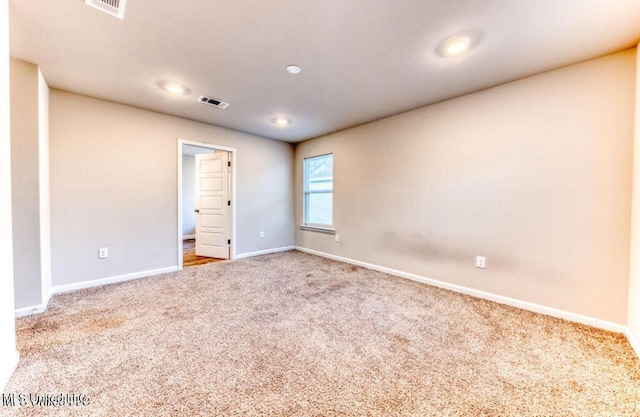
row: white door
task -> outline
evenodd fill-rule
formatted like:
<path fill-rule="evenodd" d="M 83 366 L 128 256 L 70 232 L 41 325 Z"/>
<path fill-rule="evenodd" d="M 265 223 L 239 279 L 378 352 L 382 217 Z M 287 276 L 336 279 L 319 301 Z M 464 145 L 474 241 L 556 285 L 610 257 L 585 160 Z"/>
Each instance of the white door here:
<path fill-rule="evenodd" d="M 229 210 L 229 170 L 228 163 L 230 155 L 226 152 L 218 152 L 211 154 L 196 155 L 196 255 L 224 259 L 229 259 L 229 234 L 228 230 Z"/>

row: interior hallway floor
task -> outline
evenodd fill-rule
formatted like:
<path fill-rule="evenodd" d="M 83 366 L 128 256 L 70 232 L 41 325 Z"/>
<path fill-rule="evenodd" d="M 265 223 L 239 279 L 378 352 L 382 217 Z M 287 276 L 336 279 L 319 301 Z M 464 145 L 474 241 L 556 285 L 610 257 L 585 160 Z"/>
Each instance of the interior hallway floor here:
<path fill-rule="evenodd" d="M 195 250 L 195 239 L 189 239 L 183 241 L 183 267 L 187 267 L 206 264 L 215 262 L 222 261 L 222 259 L 213 258 L 201 256 L 196 255 Z"/>

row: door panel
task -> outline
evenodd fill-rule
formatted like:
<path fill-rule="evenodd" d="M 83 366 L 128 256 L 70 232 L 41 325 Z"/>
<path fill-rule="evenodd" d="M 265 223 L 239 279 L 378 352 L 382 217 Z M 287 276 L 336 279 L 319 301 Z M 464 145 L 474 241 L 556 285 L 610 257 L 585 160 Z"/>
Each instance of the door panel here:
<path fill-rule="evenodd" d="M 210 173 L 221 172 L 222 170 L 222 162 L 224 161 L 218 160 L 210 160 L 204 159 L 202 160 L 201 161 L 201 172 L 204 173 Z M 224 152 L 219 152 L 212 155 L 216 155 L 225 154 Z"/>
<path fill-rule="evenodd" d="M 223 196 L 205 196 L 200 198 L 200 202 L 199 209 L 210 210 L 222 210 L 224 206 L 223 201 Z M 207 190 L 201 190 L 201 192 L 207 192 Z"/>
<path fill-rule="evenodd" d="M 196 155 L 196 255 L 224 259 L 229 259 L 228 229 L 229 211 L 228 201 L 229 197 L 229 172 L 228 163 L 229 157 L 227 152 L 217 152 L 212 154 Z"/>
<path fill-rule="evenodd" d="M 222 228 L 223 226 L 223 216 L 215 214 L 203 214 L 205 215 L 201 215 L 202 227 L 209 228 Z"/>
<path fill-rule="evenodd" d="M 201 190 L 204 191 L 221 191 L 223 187 L 222 180 L 224 179 L 220 178 L 203 178 L 201 181 Z"/>
<path fill-rule="evenodd" d="M 217 233 L 203 232 L 201 235 L 202 245 L 207 246 L 221 246 L 224 244 L 223 239 L 223 237 L 221 233 Z"/>

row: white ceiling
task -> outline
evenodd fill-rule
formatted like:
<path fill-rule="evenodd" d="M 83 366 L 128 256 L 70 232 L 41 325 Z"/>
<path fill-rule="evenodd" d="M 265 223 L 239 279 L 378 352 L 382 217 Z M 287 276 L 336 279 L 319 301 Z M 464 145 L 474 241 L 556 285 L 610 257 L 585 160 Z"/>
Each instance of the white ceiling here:
<path fill-rule="evenodd" d="M 128 0 L 124 21 L 85 6 L 84 0 L 10 0 L 11 56 L 40 65 L 45 78 L 52 87 L 286 141 L 296 142 L 368 122 L 541 72 L 633 47 L 640 41 L 640 0 L 203 0 Z M 444 39 L 459 33 L 472 33 L 477 45 L 462 57 L 442 58 L 435 50 Z M 192 91 L 188 96 L 173 96 L 157 87 L 160 81 L 179 81 Z M 232 104 L 224 111 L 195 101 L 203 94 Z M 285 128 L 275 126 L 271 121 L 280 115 L 294 122 Z M 300 65 L 302 72 L 294 76 L 285 71 L 288 64 Z"/>

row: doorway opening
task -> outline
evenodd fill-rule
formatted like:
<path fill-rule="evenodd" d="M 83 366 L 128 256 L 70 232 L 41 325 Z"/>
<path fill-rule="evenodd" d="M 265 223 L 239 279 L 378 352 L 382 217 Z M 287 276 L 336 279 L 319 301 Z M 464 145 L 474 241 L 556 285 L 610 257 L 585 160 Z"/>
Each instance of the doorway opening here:
<path fill-rule="evenodd" d="M 200 265 L 222 259 L 234 259 L 236 252 L 235 238 L 236 234 L 236 212 L 235 208 L 236 182 L 235 173 L 236 149 L 207 143 L 178 139 L 178 185 L 177 189 L 178 222 L 177 240 L 178 266 L 181 271 L 185 266 Z"/>

